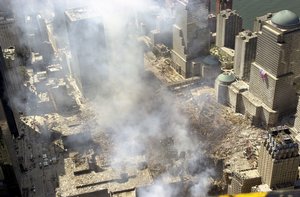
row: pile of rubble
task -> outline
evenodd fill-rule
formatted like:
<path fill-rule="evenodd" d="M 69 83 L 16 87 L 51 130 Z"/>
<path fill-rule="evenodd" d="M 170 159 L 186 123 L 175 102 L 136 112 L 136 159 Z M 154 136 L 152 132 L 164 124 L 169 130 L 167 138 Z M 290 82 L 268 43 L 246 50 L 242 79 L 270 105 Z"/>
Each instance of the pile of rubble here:
<path fill-rule="evenodd" d="M 222 141 L 215 146 L 213 153 L 216 158 L 225 159 L 225 160 L 231 158 L 234 154 L 238 153 L 242 153 L 240 157 L 246 158 L 251 163 L 255 163 L 257 159 L 258 155 L 258 150 L 263 140 L 263 137 L 266 135 L 267 131 L 259 128 L 250 126 L 250 123 L 248 119 L 242 115 L 233 113 L 231 109 L 228 109 L 226 114 L 224 114 L 226 120 L 228 120 L 231 124 L 231 128 Z"/>
<path fill-rule="evenodd" d="M 157 78 L 161 81 L 166 84 L 168 84 L 176 82 L 184 81 L 184 78 L 180 75 L 173 69 L 171 65 L 172 63 L 171 59 L 167 57 L 163 57 L 157 58 L 151 53 L 147 53 L 145 56 L 145 65 L 146 69 L 152 71 L 150 72 L 154 73 Z"/>

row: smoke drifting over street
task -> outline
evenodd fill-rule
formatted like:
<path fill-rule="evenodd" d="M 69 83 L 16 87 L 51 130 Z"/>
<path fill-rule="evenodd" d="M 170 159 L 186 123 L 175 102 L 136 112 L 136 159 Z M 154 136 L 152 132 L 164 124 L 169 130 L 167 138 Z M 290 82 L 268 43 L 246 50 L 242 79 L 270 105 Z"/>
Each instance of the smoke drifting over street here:
<path fill-rule="evenodd" d="M 144 70 L 144 56 L 145 44 L 138 37 L 142 35 L 142 28 L 144 20 L 155 26 L 157 18 L 147 14 L 154 10 L 163 15 L 171 15 L 173 12 L 151 0 L 127 0 L 95 1 L 74 0 L 37 1 L 31 0 L 22 6 L 16 1 L 11 2 L 15 13 L 20 14 L 38 13 L 48 20 L 55 20 L 56 39 L 66 39 L 66 22 L 62 13 L 66 9 L 84 6 L 90 7 L 102 16 L 106 47 L 106 53 L 101 53 L 90 46 L 94 46 L 94 33 L 87 32 L 93 27 L 86 29 L 85 36 L 90 36 L 84 46 L 76 46 L 83 49 L 87 59 L 85 61 L 94 64 L 95 70 L 86 70 L 81 73 L 81 79 L 85 78 L 96 83 L 98 88 L 93 88 L 94 96 L 89 100 L 94 117 L 85 124 L 91 124 L 92 135 L 97 136 L 97 132 L 105 132 L 111 137 L 112 147 L 110 158 L 111 165 L 115 168 L 122 168 L 126 167 L 125 161 L 138 155 L 150 155 L 154 158 L 164 155 L 165 150 L 161 150 L 158 144 L 166 142 L 168 146 L 175 154 L 175 159 L 169 162 L 169 167 L 163 173 L 156 177 L 154 185 L 146 189 L 140 189 L 139 194 L 143 197 L 166 197 L 181 196 L 182 192 L 175 186 L 164 184 L 164 177 L 171 175 L 182 177 L 186 175 L 192 175 L 194 179 L 184 195 L 193 196 L 205 196 L 208 190 L 210 177 L 215 173 L 208 165 L 204 155 L 204 142 L 200 142 L 192 137 L 189 132 L 189 123 L 187 118 L 180 110 L 175 96 L 170 92 L 152 75 Z M 27 24 L 20 22 L 19 27 L 26 35 L 30 30 Z M 27 43 L 32 50 L 39 43 Z M 202 17 L 204 22 L 207 13 L 200 13 L 196 15 Z M 99 59 L 106 60 L 99 65 L 93 59 Z M 23 105 L 18 99 L 13 99 L 18 106 Z M 31 102 L 29 94 L 26 98 L 29 106 Z M 91 27 L 98 24 L 90 23 Z M 99 72 L 104 74 L 94 75 Z M 103 154 L 100 149 L 98 154 Z M 65 43 L 69 43 L 70 37 Z M 162 161 L 154 161 L 159 164 Z M 67 48 L 71 45 L 65 44 Z M 90 76 L 99 76 L 95 78 Z"/>

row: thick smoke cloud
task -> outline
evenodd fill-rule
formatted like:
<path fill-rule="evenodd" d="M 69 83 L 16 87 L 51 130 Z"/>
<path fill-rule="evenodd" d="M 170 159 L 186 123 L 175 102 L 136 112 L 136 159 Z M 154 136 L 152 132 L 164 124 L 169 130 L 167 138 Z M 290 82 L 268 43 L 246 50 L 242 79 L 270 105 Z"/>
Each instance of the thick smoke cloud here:
<path fill-rule="evenodd" d="M 97 131 L 104 130 L 111 136 L 113 144 L 110 161 L 112 166 L 118 168 L 120 163 L 128 158 L 154 151 L 161 151 L 159 150 L 152 150 L 156 143 L 160 144 L 163 140 L 171 138 L 171 146 L 178 155 L 184 155 L 184 161 L 173 161 L 171 166 L 161 176 L 150 189 L 141 191 L 143 197 L 151 197 L 158 196 L 167 197 L 176 196 L 179 191 L 170 186 L 168 186 L 160 181 L 165 176 L 172 174 L 180 176 L 186 174 L 191 174 L 195 175 L 194 182 L 188 191 L 193 196 L 198 196 L 207 193 L 209 182 L 209 177 L 213 174 L 213 170 L 207 167 L 204 158 L 203 143 L 193 139 L 189 134 L 187 117 L 181 113 L 174 95 L 162 87 L 164 86 L 151 75 L 143 70 L 143 46 L 141 41 L 136 38 L 140 34 L 139 21 L 136 17 L 142 13 L 149 13 L 149 9 L 157 7 L 157 3 L 150 0 L 134 0 L 88 1 L 78 0 L 32 1 L 25 7 L 29 13 L 38 13 L 47 17 L 51 17 L 54 9 L 61 8 L 61 10 L 82 6 L 89 6 L 101 13 L 105 32 L 108 54 L 108 76 L 105 81 L 101 81 L 96 97 L 90 101 L 92 109 L 95 117 L 86 124 L 97 122 L 98 127 L 93 129 L 93 135 L 97 135 Z M 24 13 L 24 7 L 20 7 L 16 0 L 14 4 L 15 13 Z M 146 15 L 142 17 L 155 24 L 157 19 Z M 173 13 L 162 7 L 163 14 L 168 14 Z M 96 72 L 93 70 L 89 70 L 84 77 L 89 78 L 89 72 Z M 89 54 L 96 54 L 91 47 Z M 29 30 L 24 26 L 20 26 L 25 31 Z M 91 43 L 86 43 L 87 46 L 93 42 L 93 38 L 90 39 Z M 59 28 L 66 28 L 62 24 Z"/>

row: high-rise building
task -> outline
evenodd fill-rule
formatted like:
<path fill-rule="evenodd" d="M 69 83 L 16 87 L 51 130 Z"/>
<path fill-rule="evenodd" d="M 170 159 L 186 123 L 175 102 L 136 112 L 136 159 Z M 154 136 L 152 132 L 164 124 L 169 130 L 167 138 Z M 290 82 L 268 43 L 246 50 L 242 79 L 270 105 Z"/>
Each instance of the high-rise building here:
<path fill-rule="evenodd" d="M 233 1 L 234 0 L 216 0 L 216 14 L 220 13 L 220 11 L 228 9 L 232 9 Z"/>
<path fill-rule="evenodd" d="M 173 26 L 173 48 L 171 53 L 173 62 L 175 70 L 180 74 L 186 78 L 198 75 L 200 74 L 196 71 L 200 68 L 195 68 L 196 66 L 192 64 L 194 59 L 204 55 L 208 54 L 209 46 L 209 40 L 208 17 L 208 4 L 206 0 L 177 0 L 176 9 L 176 16 L 175 23 Z"/>
<path fill-rule="evenodd" d="M 213 14 L 209 14 L 208 19 L 208 25 L 210 33 L 210 45 L 215 43 L 216 41 L 216 25 L 217 21 L 216 19 L 216 15 Z"/>
<path fill-rule="evenodd" d="M 228 193 L 233 194 L 246 193 L 250 193 L 253 186 L 256 186 L 261 184 L 261 177 L 257 170 L 258 169 L 247 169 L 236 172 L 233 172 L 233 175 L 230 187 Z"/>
<path fill-rule="evenodd" d="M 295 116 L 294 126 L 294 130 L 296 130 L 296 132 L 300 132 L 300 96 L 298 92 L 298 99 L 297 112 Z"/>
<path fill-rule="evenodd" d="M 273 110 L 277 111 L 280 116 L 295 111 L 297 103 L 297 97 L 295 89 L 292 86 L 295 76 L 299 75 L 300 71 L 299 63 L 300 65 L 300 24 L 299 17 L 294 13 L 288 10 L 285 10 L 275 13 L 271 19 L 262 22 L 262 28 L 260 32 L 258 32 L 257 49 L 256 60 L 252 63 L 251 68 L 249 87 L 249 92 L 259 99 L 268 107 Z"/>
<path fill-rule="evenodd" d="M 300 61 L 300 24 L 299 17 L 294 13 L 288 10 L 284 10 L 274 14 L 271 18 L 266 17 L 266 20 L 261 20 L 261 30 L 257 32 L 257 47 L 255 61 L 251 64 L 249 84 L 242 80 L 232 83 L 229 87 L 229 95 L 228 103 L 234 108 L 236 112 L 244 114 L 250 118 L 253 124 L 261 126 L 275 126 L 278 122 L 279 118 L 287 114 L 295 113 L 298 100 L 295 87 L 299 87 Z"/>
<path fill-rule="evenodd" d="M 1 153 L 0 161 L 0 196 L 3 197 L 16 196 L 21 196 L 20 186 L 17 181 L 16 174 L 16 168 L 14 171 L 14 167 L 13 167 L 11 158 L 8 151 L 8 147 L 5 142 L 6 142 L 4 136 L 2 129 L 0 127 L 0 145 L 1 143 L 0 150 L 0 155 Z"/>
<path fill-rule="evenodd" d="M 18 40 L 18 35 L 17 28 L 15 23 L 15 19 L 13 17 L 4 15 L 4 16 L 0 14 L 0 46 L 4 49 L 8 48 L 12 46 L 17 46 L 19 45 Z"/>
<path fill-rule="evenodd" d="M 209 29 L 211 33 L 215 33 L 216 31 L 216 15 L 212 14 L 209 14 L 208 19 L 208 23 Z"/>
<path fill-rule="evenodd" d="M 98 12 L 89 8 L 75 8 L 75 9 L 66 10 L 65 14 L 67 23 L 67 29 L 68 33 L 69 41 L 73 62 L 72 66 L 74 77 L 78 85 L 82 92 L 85 97 L 92 98 L 97 91 L 99 91 L 98 89 L 107 74 L 106 57 L 107 59 L 106 50 L 106 45 L 104 29 L 103 23 L 101 17 Z"/>
<path fill-rule="evenodd" d="M 289 129 L 286 127 L 279 127 L 270 131 L 267 138 L 261 147 L 258 160 L 258 170 L 262 178 L 262 183 L 267 184 L 272 188 L 278 188 L 287 187 L 291 184 L 293 186 L 298 177 L 298 168 L 300 161 L 298 144 L 294 140 Z"/>
<path fill-rule="evenodd" d="M 168 48 L 172 48 L 173 41 L 172 36 L 172 29 L 174 22 L 174 17 L 172 16 L 158 16 L 156 20 L 157 24 L 155 29 L 151 31 L 150 32 L 149 36 L 151 40 L 152 44 L 156 45 L 157 44 L 163 44 L 167 46 Z"/>
<path fill-rule="evenodd" d="M 228 10 L 222 10 L 217 16 L 217 24 L 216 33 L 217 31 L 216 38 L 216 46 L 221 47 L 225 47 L 233 49 L 235 45 L 235 37 L 241 30 L 242 32 L 242 19 L 240 15 L 234 10 L 226 9 Z"/>
<path fill-rule="evenodd" d="M 0 12 L 12 12 L 12 2 L 9 0 L 0 0 Z"/>
<path fill-rule="evenodd" d="M 8 91 L 13 91 L 9 89 L 8 77 L 7 79 L 8 74 L 7 73 L 9 69 L 9 65 L 6 65 L 6 63 L 4 55 L 0 46 L 0 97 L 2 105 L 5 115 L 10 132 L 16 137 L 19 135 L 19 132 L 17 127 L 15 118 L 12 107 L 10 102 L 11 102 L 10 98 L 12 98 Z"/>
<path fill-rule="evenodd" d="M 20 98 L 24 97 L 25 93 L 24 84 L 24 80 L 26 73 L 24 72 L 25 66 L 21 66 L 22 64 L 21 58 L 17 56 L 16 50 L 15 47 L 9 47 L 11 48 L 4 49 L 3 52 L 5 63 L 4 74 L 5 72 L 5 80 L 6 92 L 7 96 L 11 98 L 16 98 L 14 97 Z"/>
<path fill-rule="evenodd" d="M 250 72 L 251 64 L 255 59 L 256 54 L 257 38 L 257 34 L 252 32 L 248 30 L 241 32 L 236 36 L 235 43 L 235 49 L 234 66 L 234 70 L 235 74 L 238 78 L 248 82 L 250 77 Z"/>

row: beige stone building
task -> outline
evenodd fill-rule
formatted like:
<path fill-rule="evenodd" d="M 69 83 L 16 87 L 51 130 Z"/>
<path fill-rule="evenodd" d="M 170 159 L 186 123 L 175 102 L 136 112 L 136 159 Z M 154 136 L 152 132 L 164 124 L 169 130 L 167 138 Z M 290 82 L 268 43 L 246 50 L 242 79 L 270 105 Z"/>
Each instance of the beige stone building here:
<path fill-rule="evenodd" d="M 258 169 L 246 169 L 238 172 L 234 172 L 233 175 L 231 184 L 228 191 L 229 194 L 249 193 L 251 192 L 251 188 L 254 186 L 262 184 L 261 183 L 261 177 L 257 170 Z"/>
<path fill-rule="evenodd" d="M 258 185 L 254 187 L 252 187 L 251 192 L 268 192 L 272 191 L 268 185 L 266 184 L 261 184 L 263 185 Z"/>
<path fill-rule="evenodd" d="M 300 104 L 299 99 L 300 101 L 300 96 L 298 96 L 299 100 L 298 101 L 297 112 L 295 117 L 294 128 L 293 128 L 298 134 L 300 131 Z"/>
<path fill-rule="evenodd" d="M 251 64 L 255 59 L 256 54 L 257 38 L 257 34 L 247 30 L 241 32 L 236 36 L 235 41 L 235 48 L 234 67 L 234 71 L 237 77 L 247 82 L 249 81 Z"/>
<path fill-rule="evenodd" d="M 298 100 L 296 93 L 296 88 L 292 85 L 295 83 L 295 79 L 299 78 L 300 70 L 300 24 L 299 17 L 295 14 L 288 10 L 284 10 L 274 14 L 272 18 L 262 22 L 261 31 L 258 32 L 257 45 L 257 49 L 255 61 L 251 65 L 249 83 L 243 81 L 239 81 L 231 84 L 229 88 L 229 105 L 235 108 L 236 112 L 244 114 L 252 119 L 253 124 L 268 126 L 276 125 L 280 117 L 295 112 Z"/>
<path fill-rule="evenodd" d="M 291 186 L 293 186 L 298 177 L 298 168 L 300 160 L 298 150 L 299 152 L 298 144 L 294 140 L 289 129 L 286 126 L 281 128 L 277 128 L 270 131 L 267 138 L 261 147 L 259 155 L 258 166 L 258 171 L 262 178 L 262 183 L 269 185 L 272 189 L 285 188 Z"/>
<path fill-rule="evenodd" d="M 300 71 L 299 65 L 300 63 L 300 38 L 300 24 L 299 17 L 295 14 L 287 10 L 283 10 L 273 15 L 272 19 L 263 22 L 262 30 L 258 35 L 256 60 L 252 63 L 250 77 L 249 88 L 249 92 L 259 99 L 270 108 L 276 111 L 281 115 L 288 114 L 296 109 L 297 101 L 296 91 L 291 85 L 295 76 L 299 75 Z"/>
<path fill-rule="evenodd" d="M 217 15 L 216 40 L 216 46 L 219 47 L 225 47 L 233 49 L 235 45 L 235 37 L 242 29 L 242 19 L 240 15 L 234 10 L 226 9 L 228 10 L 223 10 Z"/>
<path fill-rule="evenodd" d="M 173 48 L 171 52 L 172 59 L 174 64 L 173 65 L 174 69 L 180 74 L 186 78 L 189 78 L 195 76 L 199 76 L 199 60 L 194 61 L 201 56 L 205 56 L 208 54 L 209 46 L 209 39 L 208 16 L 208 9 L 206 0 L 177 0 L 176 5 L 176 16 L 175 23 L 173 26 Z"/>
<path fill-rule="evenodd" d="M 210 83 L 211 81 L 213 85 L 214 80 L 218 77 L 218 76 L 221 72 L 221 64 L 219 60 L 216 56 L 213 56 L 209 55 L 202 59 L 200 65 L 200 74 L 199 76 L 203 79 Z"/>
<path fill-rule="evenodd" d="M 236 78 L 232 72 L 225 72 L 221 74 L 216 78 L 215 84 L 216 96 L 218 102 L 225 105 L 229 105 L 229 93 L 228 86 L 234 82 L 235 80 L 236 82 Z"/>

